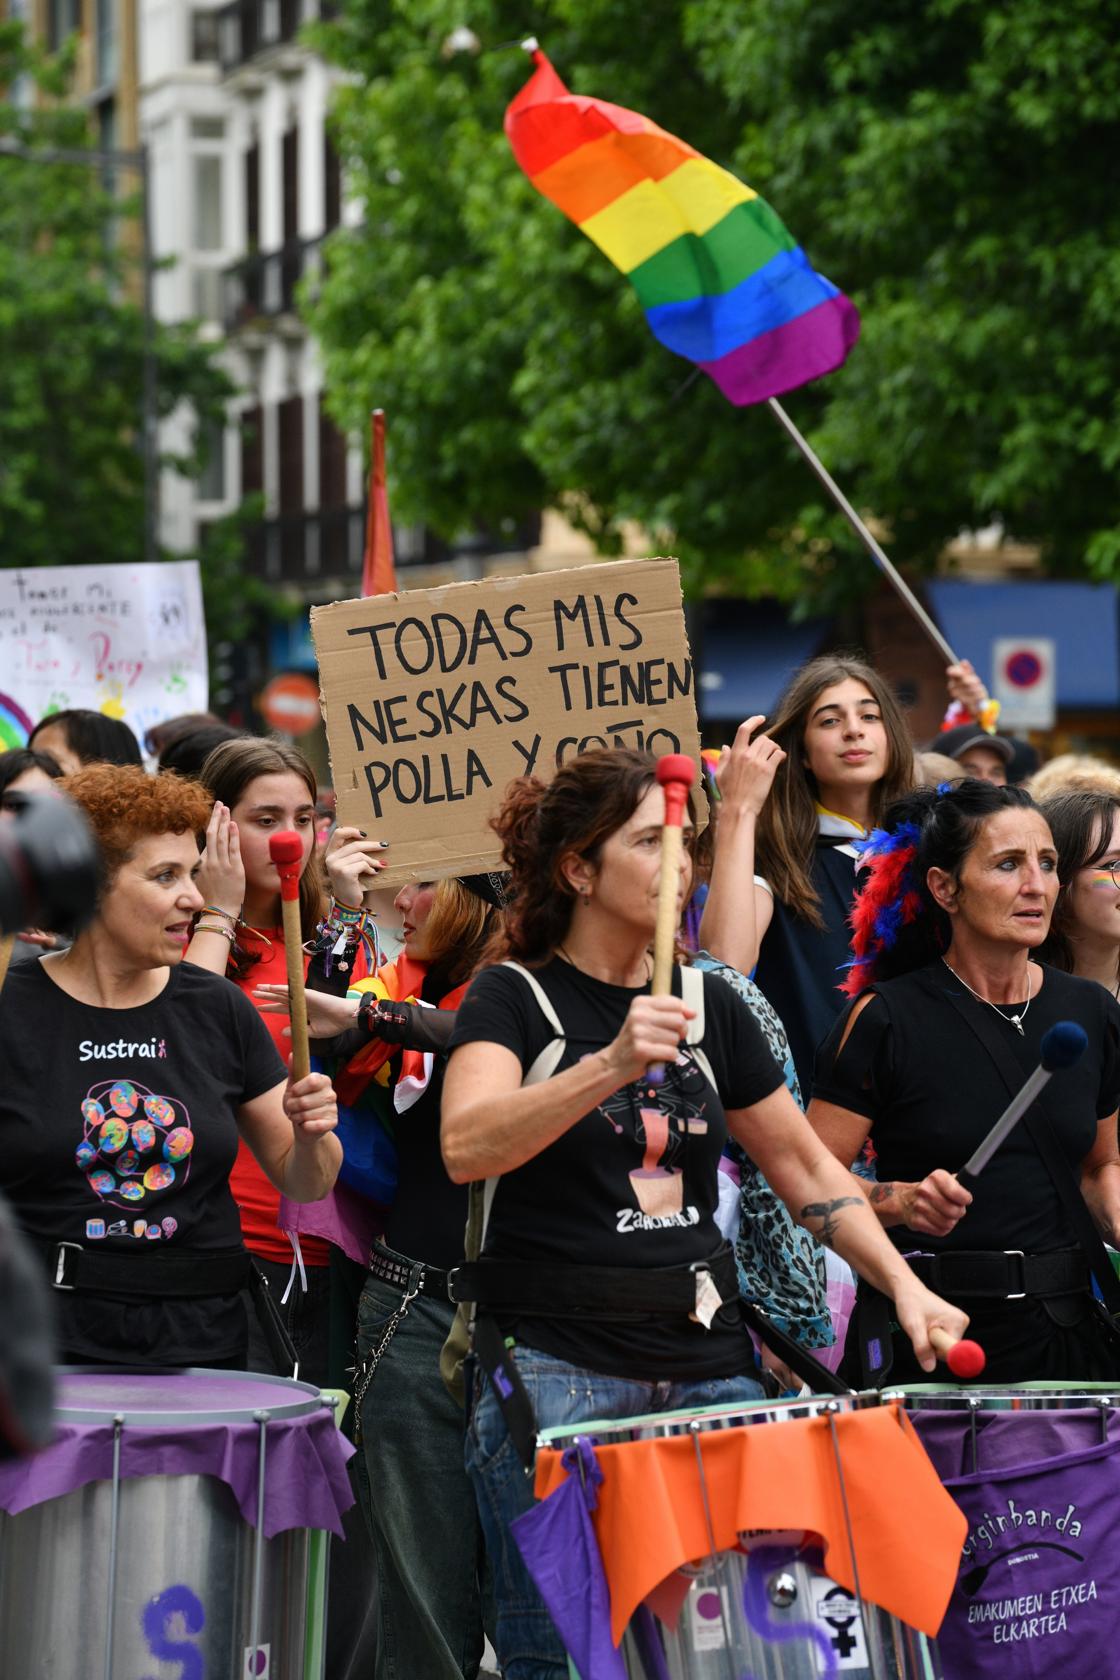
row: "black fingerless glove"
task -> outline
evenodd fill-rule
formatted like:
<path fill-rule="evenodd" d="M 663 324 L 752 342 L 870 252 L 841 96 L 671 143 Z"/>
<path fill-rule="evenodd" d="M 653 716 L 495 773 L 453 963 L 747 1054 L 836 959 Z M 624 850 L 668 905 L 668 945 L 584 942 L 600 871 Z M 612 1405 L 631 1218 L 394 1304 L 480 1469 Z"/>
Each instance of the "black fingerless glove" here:
<path fill-rule="evenodd" d="M 358 1023 L 369 1037 L 408 1049 L 437 1054 L 446 1053 L 458 1012 L 390 1000 L 374 998 L 373 993 L 367 993 L 359 1006 Z"/>

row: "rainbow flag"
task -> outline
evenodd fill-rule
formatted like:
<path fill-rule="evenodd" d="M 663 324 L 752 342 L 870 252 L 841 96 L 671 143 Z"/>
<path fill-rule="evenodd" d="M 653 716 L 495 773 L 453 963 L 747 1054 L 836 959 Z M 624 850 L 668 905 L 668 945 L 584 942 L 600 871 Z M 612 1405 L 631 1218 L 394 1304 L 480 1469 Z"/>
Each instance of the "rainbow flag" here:
<path fill-rule="evenodd" d="M 507 109 L 504 127 L 518 163 L 537 189 L 580 227 L 633 284 L 653 333 L 668 349 L 698 364 L 735 405 L 757 404 L 839 367 L 859 336 L 859 315 L 853 304 L 813 268 L 777 215 L 750 187 L 641 115 L 601 100 L 571 95 L 542 51 L 534 51 L 535 72 Z"/>

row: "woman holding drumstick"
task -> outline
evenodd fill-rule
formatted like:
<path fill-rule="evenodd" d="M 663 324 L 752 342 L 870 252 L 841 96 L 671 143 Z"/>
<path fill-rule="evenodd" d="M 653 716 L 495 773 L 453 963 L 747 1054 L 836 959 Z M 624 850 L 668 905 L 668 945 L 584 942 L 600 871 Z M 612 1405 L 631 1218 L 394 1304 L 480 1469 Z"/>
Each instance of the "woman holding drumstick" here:
<path fill-rule="evenodd" d="M 1082 1196 L 1098 1229 L 1115 1241 L 1120 1232 L 1120 1157 L 1117 1150 L 1117 1109 L 1120 1098 L 1120 1008 L 1103 987 L 1038 963 L 1058 892 L 1058 853 L 1046 820 L 1023 789 L 969 780 L 942 792 L 923 790 L 894 806 L 867 850 L 870 872 L 854 909 L 856 963 L 850 973 L 852 1002 L 821 1050 L 809 1121 L 839 1161 L 851 1161 L 869 1137 L 877 1152 L 878 1183 L 866 1186 L 871 1205 L 922 1278 L 967 1308 L 988 1358 L 986 1379 L 999 1383 L 1036 1379 L 1113 1379 L 1120 1374 L 1120 1339 L 1092 1299 L 1089 1260 L 1053 1169 L 1036 1143 L 1033 1117 L 1039 1114 L 1055 1141 L 1070 1197 Z M 1040 1060 L 1044 1032 L 1062 1020 L 1075 1022 L 1088 1034 L 1088 1053 L 1048 1089 L 967 1189 L 955 1176 Z M 881 1380 L 887 1373 L 862 1358 L 877 1337 L 874 1304 L 862 1284 L 841 1373 L 853 1381 Z M 903 1336 L 894 1336 L 892 1379 L 906 1382 L 920 1375 Z"/>
<path fill-rule="evenodd" d="M 673 969 L 670 996 L 649 995 L 666 803 L 650 756 L 625 750 L 588 752 L 561 769 L 547 787 L 527 777 L 512 784 L 496 823 L 511 872 L 512 904 L 499 954 L 525 966 L 483 969 L 460 1008 L 444 1090 L 442 1137 L 448 1171 L 455 1182 L 497 1178 L 481 1260 L 455 1284 L 460 1299 L 479 1299 L 479 1328 L 492 1324 L 509 1371 L 527 1397 L 537 1426 L 758 1398 L 753 1350 L 740 1317 L 734 1262 L 715 1225 L 718 1159 L 730 1130 L 800 1219 L 890 1293 L 923 1361 L 932 1369 L 931 1329 L 962 1333 L 965 1316 L 925 1290 L 891 1250 L 849 1175 L 816 1144 L 746 1006 L 722 981 L 702 976 L 686 1003 L 682 969 Z M 509 1534 L 508 1523 L 532 1502 L 515 1442 L 491 1384 L 477 1379 L 466 1451 L 498 1587 L 498 1653 L 509 1680 L 567 1674 L 562 1649 Z M 678 916 L 691 879 L 691 820 L 687 816 L 675 898 Z M 550 1044 L 561 1051 L 551 1075 L 528 1085 L 524 1079 Z M 656 1063 L 666 1068 L 660 1085 L 646 1077 Z"/>
<path fill-rule="evenodd" d="M 333 957 L 330 976 L 321 974 L 326 961 L 317 961 L 314 983 L 342 990 L 366 969 L 360 942 L 362 894 L 380 870 L 381 843 L 368 841 L 351 829 L 337 830 L 325 855 L 315 848 L 316 780 L 309 764 L 296 747 L 245 737 L 224 742 L 206 759 L 199 779 L 214 800 L 198 879 L 205 907 L 197 919 L 187 960 L 231 979 L 254 1004 L 256 987 L 288 980 L 278 871 L 269 851 L 269 841 L 282 831 L 299 835 L 303 856 L 298 865 L 300 926 L 306 950 L 321 940 Z M 277 1224 L 280 1198 L 247 1149 L 241 1148 L 231 1180 L 246 1243 L 278 1304 L 286 1291 L 293 1264 L 292 1246 Z M 317 1382 L 327 1382 L 329 1305 L 329 1245 L 323 1238 L 306 1234 L 299 1239 L 304 1280 L 281 1309 L 305 1375 Z M 251 1358 L 254 1368 L 273 1371 L 276 1362 L 259 1324 L 251 1320 Z M 283 1019 L 270 1013 L 264 1019 L 285 1062 L 292 1051 Z M 338 957 L 332 950 L 342 936 L 347 942 Z M 327 897 L 324 866 L 333 896 Z"/>

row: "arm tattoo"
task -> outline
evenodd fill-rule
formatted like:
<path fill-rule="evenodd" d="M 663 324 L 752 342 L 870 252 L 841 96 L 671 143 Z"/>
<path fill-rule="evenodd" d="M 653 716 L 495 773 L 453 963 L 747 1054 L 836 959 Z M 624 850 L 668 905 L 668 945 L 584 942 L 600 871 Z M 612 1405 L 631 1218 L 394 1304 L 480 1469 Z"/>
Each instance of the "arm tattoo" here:
<path fill-rule="evenodd" d="M 831 1247 L 834 1239 L 839 1222 L 837 1217 L 839 1210 L 845 1207 L 864 1205 L 864 1198 L 860 1196 L 849 1196 L 832 1199 L 826 1202 L 816 1202 L 804 1205 L 801 1210 L 800 1217 L 801 1222 L 807 1225 L 810 1219 L 818 1218 L 822 1221 L 821 1228 L 814 1233 L 822 1244 Z"/>
<path fill-rule="evenodd" d="M 886 1183 L 875 1183 L 870 1190 L 868 1199 L 872 1207 L 893 1199 L 896 1191 L 895 1183 L 888 1182 Z"/>

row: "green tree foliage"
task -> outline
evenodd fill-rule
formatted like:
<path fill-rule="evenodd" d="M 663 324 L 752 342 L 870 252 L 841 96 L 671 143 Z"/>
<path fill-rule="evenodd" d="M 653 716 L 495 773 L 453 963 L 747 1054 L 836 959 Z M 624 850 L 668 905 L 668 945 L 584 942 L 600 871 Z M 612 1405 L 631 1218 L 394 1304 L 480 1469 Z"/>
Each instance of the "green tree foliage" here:
<path fill-rule="evenodd" d="M 97 145 L 85 107 L 63 103 L 70 83 L 71 54 L 48 59 L 25 45 L 20 24 L 0 27 L 0 183 L 0 563 L 15 566 L 129 561 L 144 555 L 144 470 L 140 438 L 144 327 L 140 303 L 138 198 L 122 198 L 95 166 L 44 162 L 35 155 L 51 148 L 86 150 Z M 205 436 L 206 422 L 221 419 L 232 385 L 191 325 L 154 328 L 159 418 L 187 402 L 198 419 L 197 437 Z M 197 455 L 163 459 L 163 465 L 195 477 L 206 463 Z M 46 98 L 35 105 L 20 98 L 19 78 Z"/>
<path fill-rule="evenodd" d="M 1120 154 L 1120 67 L 1115 0 L 1019 0 L 1011 7 L 954 0 L 541 0 L 532 13 L 501 1 L 391 0 L 347 0 L 341 18 L 318 33 L 325 50 L 355 78 L 338 96 L 337 129 L 364 225 L 336 235 L 312 322 L 324 341 L 337 418 L 354 429 L 378 403 L 389 412 L 394 511 L 452 533 L 558 503 L 610 553 L 631 518 L 707 578 L 724 573 L 745 589 L 824 602 L 874 579 L 765 409 L 736 410 L 651 338 L 632 292 L 603 256 L 520 176 L 501 130 L 504 106 L 530 72 L 515 44 L 528 18 L 569 87 L 636 108 L 740 175 L 772 201 L 818 267 L 853 297 L 863 314 L 863 338 L 843 370 L 788 397 L 787 405 L 856 501 L 883 522 L 897 560 L 925 566 L 958 530 L 1000 520 L 1011 537 L 1038 544 L 1051 570 L 1120 575 L 1116 369 L 1120 347 L 1120 213 L 1113 160 Z M 466 20 L 483 50 L 450 54 L 446 39 Z"/>

